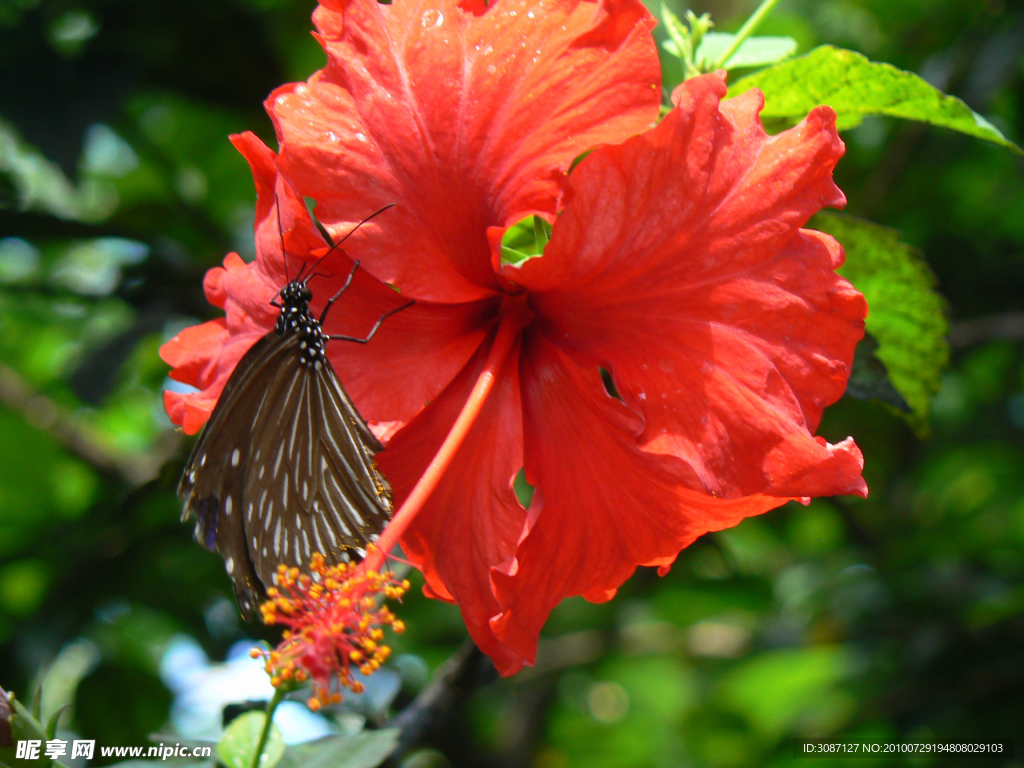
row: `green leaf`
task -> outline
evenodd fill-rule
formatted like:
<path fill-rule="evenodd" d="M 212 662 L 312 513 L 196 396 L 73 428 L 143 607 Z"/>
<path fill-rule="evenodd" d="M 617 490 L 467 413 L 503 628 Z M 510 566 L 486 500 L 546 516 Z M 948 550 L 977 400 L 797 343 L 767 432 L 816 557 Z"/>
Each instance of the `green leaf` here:
<path fill-rule="evenodd" d="M 869 308 L 865 329 L 879 342 L 874 354 L 885 366 L 892 384 L 911 409 L 910 422 L 920 434 L 926 430 L 931 398 L 939 389 L 940 377 L 949 360 L 948 328 L 943 297 L 935 291 L 935 277 L 917 250 L 901 241 L 897 231 L 856 218 L 831 212 L 818 214 L 809 225 L 835 236 L 846 252 L 846 264 L 838 271 L 866 296 Z"/>
<path fill-rule="evenodd" d="M 247 712 L 232 721 L 217 746 L 216 755 L 227 768 L 250 768 L 266 718 L 265 712 Z M 272 724 L 260 764 L 260 768 L 274 768 L 284 753 L 285 747 L 280 730 L 276 724 Z"/>
<path fill-rule="evenodd" d="M 155 732 L 149 734 L 147 738 L 151 743 L 158 744 L 175 744 L 193 749 L 208 747 L 212 748 L 216 748 L 216 742 L 208 740 L 183 738 L 179 735 L 169 732 Z"/>
<path fill-rule="evenodd" d="M 676 15 L 666 6 L 662 3 L 661 10 L 662 22 L 669 37 L 663 44 L 664 49 L 678 58 L 685 60 L 690 43 L 690 34 L 689 30 Z"/>
<path fill-rule="evenodd" d="M 40 757 L 35 760 L 16 759 L 16 747 L 6 747 L 0 748 L 0 765 L 4 768 L 38 768 L 50 766 L 52 761 L 45 756 L 45 744 L 49 737 L 41 723 L 19 700 L 11 696 L 9 702 L 11 707 L 10 722 L 10 735 L 13 742 L 33 740 L 41 742 L 40 749 Z"/>
<path fill-rule="evenodd" d="M 878 342 L 869 332 L 857 345 L 848 385 L 845 394 L 852 397 L 863 400 L 876 399 L 886 403 L 905 413 L 912 412 L 904 397 L 895 389 L 890 380 L 885 365 L 875 354 L 879 346 Z"/>
<path fill-rule="evenodd" d="M 31 712 L 17 699 L 11 698 L 10 703 L 12 707 L 11 726 L 12 737 L 13 741 L 24 740 L 40 740 L 45 741 L 47 737 L 43 726 Z"/>
<path fill-rule="evenodd" d="M 526 479 L 525 472 L 525 468 L 520 468 L 513 481 L 513 490 L 523 508 L 528 510 L 534 494 L 535 489 Z"/>
<path fill-rule="evenodd" d="M 49 768 L 50 762 L 45 756 L 43 750 L 45 747 L 45 742 L 40 749 L 40 754 L 43 756 L 36 760 L 19 759 L 16 757 L 17 751 L 15 746 L 7 747 L 0 747 L 0 768 Z"/>
<path fill-rule="evenodd" d="M 817 48 L 804 55 L 741 79 L 730 87 L 728 95 L 733 96 L 755 87 L 765 92 L 766 105 L 761 115 L 763 122 L 781 127 L 799 122 L 814 106 L 828 105 L 837 112 L 839 130 L 855 127 L 867 116 L 880 115 L 919 121 L 951 129 L 996 143 L 1024 154 L 1018 146 L 1004 137 L 999 130 L 957 98 L 945 95 L 917 75 L 884 63 L 875 63 L 858 53 L 825 45 Z"/>
<path fill-rule="evenodd" d="M 552 226 L 546 221 L 538 216 L 534 216 L 533 219 L 535 243 L 539 253 L 543 253 L 544 249 L 551 238 L 552 230 Z"/>
<path fill-rule="evenodd" d="M 550 238 L 552 229 L 551 225 L 539 216 L 529 216 L 508 228 L 503 235 L 501 245 L 501 257 L 503 263 L 517 265 L 530 258 L 541 255 Z"/>
<path fill-rule="evenodd" d="M 662 3 L 661 10 L 662 21 L 670 38 L 661 44 L 667 52 L 679 59 L 682 65 L 684 79 L 689 79 L 700 74 L 700 69 L 696 66 L 694 54 L 704 37 L 713 25 L 710 14 L 706 13 L 699 17 L 691 11 L 686 11 L 686 16 L 688 27 L 668 8 Z"/>
<path fill-rule="evenodd" d="M 73 706 L 72 704 L 66 704 L 55 712 L 51 716 L 46 727 L 47 738 L 51 740 L 55 738 L 56 733 L 60 718 L 62 714 Z"/>
<path fill-rule="evenodd" d="M 762 66 L 777 63 L 791 56 L 797 50 L 797 41 L 790 37 L 760 36 L 747 38 L 723 65 L 727 69 Z M 695 59 L 700 67 L 706 71 L 729 49 L 735 39 L 734 34 L 709 32 L 704 37 L 696 53 Z"/>
<path fill-rule="evenodd" d="M 47 722 L 47 733 L 52 735 L 55 731 L 54 716 L 75 703 L 76 691 L 82 680 L 94 670 L 100 660 L 100 651 L 92 641 L 80 639 L 67 644 L 45 671 L 40 688 L 40 723 Z"/>
<path fill-rule="evenodd" d="M 399 729 L 382 729 L 373 731 L 365 731 L 357 735 L 348 737 L 338 736 L 327 737 L 314 742 L 288 747 L 277 768 L 374 768 L 382 763 L 394 750 L 400 733 Z"/>
<path fill-rule="evenodd" d="M 805 648 L 791 648 L 766 651 L 740 663 L 724 674 L 718 684 L 718 694 L 726 708 L 744 715 L 756 730 L 771 737 L 779 737 L 797 721 L 826 706 L 835 706 L 835 688 L 852 670 L 854 662 L 849 650 L 841 646 L 817 646 Z"/>

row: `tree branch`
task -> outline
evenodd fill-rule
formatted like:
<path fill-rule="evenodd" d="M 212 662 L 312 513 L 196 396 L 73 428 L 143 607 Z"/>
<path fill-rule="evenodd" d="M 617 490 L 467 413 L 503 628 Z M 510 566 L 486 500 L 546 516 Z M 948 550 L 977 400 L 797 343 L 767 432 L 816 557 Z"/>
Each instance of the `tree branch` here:
<path fill-rule="evenodd" d="M 158 442 L 157 451 L 135 455 L 124 454 L 110 449 L 86 426 L 78 422 L 67 410 L 46 396 L 35 391 L 27 381 L 13 369 L 0 362 L 0 403 L 21 414 L 29 424 L 47 433 L 67 450 L 103 474 L 116 477 L 131 486 L 138 486 L 156 477 L 162 464 L 176 451 L 181 437 L 173 432 L 167 431 L 167 439 Z"/>
<path fill-rule="evenodd" d="M 388 723 L 387 727 L 401 729 L 397 746 L 389 758 L 387 765 L 397 765 L 400 758 L 411 748 L 421 742 L 435 730 L 442 725 L 460 701 L 466 697 L 482 682 L 494 676 L 494 669 L 489 662 L 483 667 L 486 658 L 471 639 L 467 639 L 459 650 L 442 665 L 429 685 L 417 696 L 413 702 Z"/>
<path fill-rule="evenodd" d="M 1018 311 L 961 321 L 951 325 L 949 336 L 950 346 L 954 349 L 963 348 L 991 340 L 1000 339 L 1015 340 L 1024 338 L 1024 312 Z"/>

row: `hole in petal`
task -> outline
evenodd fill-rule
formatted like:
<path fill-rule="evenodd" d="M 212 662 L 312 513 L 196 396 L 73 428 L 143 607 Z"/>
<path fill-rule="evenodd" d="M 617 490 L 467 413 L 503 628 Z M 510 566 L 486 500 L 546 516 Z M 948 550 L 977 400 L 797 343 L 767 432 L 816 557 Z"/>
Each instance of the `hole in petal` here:
<path fill-rule="evenodd" d="M 594 150 L 588 150 L 575 157 L 570 166 L 566 174 L 571 174 L 575 168 Z"/>
<path fill-rule="evenodd" d="M 525 509 L 529 509 L 535 489 L 526 479 L 525 474 L 525 468 L 520 468 L 513 481 L 513 490 L 519 501 Z"/>
<path fill-rule="evenodd" d="M 607 369 L 603 367 L 599 367 L 599 370 L 604 388 L 607 394 L 612 397 L 621 401 L 623 400 L 614 383 L 611 372 Z"/>
<path fill-rule="evenodd" d="M 334 247 L 335 243 L 329 232 L 316 216 L 314 212 L 316 206 L 316 202 L 312 197 L 305 197 L 305 202 L 311 218 L 315 226 L 327 243 Z"/>
<path fill-rule="evenodd" d="M 530 258 L 543 254 L 544 249 L 551 238 L 552 226 L 540 216 L 529 216 L 513 225 L 506 230 L 502 238 L 501 249 L 503 263 L 518 265 Z"/>

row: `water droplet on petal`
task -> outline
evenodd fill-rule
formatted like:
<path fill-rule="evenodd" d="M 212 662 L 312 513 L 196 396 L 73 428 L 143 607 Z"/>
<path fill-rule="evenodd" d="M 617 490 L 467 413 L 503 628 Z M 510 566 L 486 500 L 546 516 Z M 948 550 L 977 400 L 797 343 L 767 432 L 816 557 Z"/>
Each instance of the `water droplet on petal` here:
<path fill-rule="evenodd" d="M 429 9 L 424 11 L 421 17 L 421 23 L 423 27 L 438 27 L 442 25 L 444 18 L 442 13 L 435 9 Z"/>

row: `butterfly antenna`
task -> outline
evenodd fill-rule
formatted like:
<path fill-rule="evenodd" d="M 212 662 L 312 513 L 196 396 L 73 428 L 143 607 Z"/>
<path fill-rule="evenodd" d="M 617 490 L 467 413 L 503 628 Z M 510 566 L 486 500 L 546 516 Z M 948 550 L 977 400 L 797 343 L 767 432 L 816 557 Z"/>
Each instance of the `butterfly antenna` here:
<path fill-rule="evenodd" d="M 281 210 L 278 195 L 276 189 L 274 193 L 277 221 L 279 228 L 279 234 L 286 278 L 286 284 L 290 283 L 288 264 L 288 259 L 285 247 L 281 217 Z"/>
<path fill-rule="evenodd" d="M 335 250 L 339 248 L 344 242 L 362 226 L 380 214 L 389 209 L 395 207 L 396 203 L 391 203 L 374 212 L 359 222 L 340 240 L 335 244 L 318 260 L 314 264 L 309 275 L 311 277 L 317 266 Z M 308 282 L 309 277 L 305 278 Z"/>

